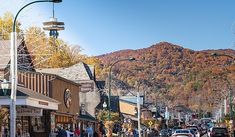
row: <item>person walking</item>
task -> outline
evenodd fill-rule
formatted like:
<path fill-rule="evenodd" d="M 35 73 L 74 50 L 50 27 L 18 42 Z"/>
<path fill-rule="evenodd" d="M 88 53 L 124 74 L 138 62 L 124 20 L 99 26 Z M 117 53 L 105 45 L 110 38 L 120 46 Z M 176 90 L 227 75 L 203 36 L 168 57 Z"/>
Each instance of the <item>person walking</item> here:
<path fill-rule="evenodd" d="M 67 137 L 67 132 L 61 127 L 60 126 L 59 131 L 57 137 Z"/>
<path fill-rule="evenodd" d="M 75 137 L 79 137 L 80 135 L 80 129 L 77 127 L 74 132 Z"/>

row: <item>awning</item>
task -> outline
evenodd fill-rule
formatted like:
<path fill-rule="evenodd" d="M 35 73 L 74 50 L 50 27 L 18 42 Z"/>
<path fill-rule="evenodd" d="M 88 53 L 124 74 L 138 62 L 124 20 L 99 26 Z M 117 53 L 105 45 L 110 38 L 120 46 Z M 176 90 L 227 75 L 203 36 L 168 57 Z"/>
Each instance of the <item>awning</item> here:
<path fill-rule="evenodd" d="M 17 88 L 16 105 L 19 106 L 28 106 L 32 107 L 45 109 L 52 110 L 58 110 L 58 106 L 60 103 L 60 102 L 56 100 L 44 95 L 31 90 L 23 87 L 18 86 Z M 3 96 L 2 91 L 1 89 L 0 92 L 0 105 L 9 105 L 11 101 L 10 100 L 9 96 Z"/>
<path fill-rule="evenodd" d="M 87 112 L 86 113 L 85 115 L 79 115 L 78 118 L 79 120 L 83 120 L 93 122 L 97 122 L 96 118 L 95 118 Z"/>
<path fill-rule="evenodd" d="M 122 112 L 123 117 L 125 118 L 129 118 L 134 121 L 138 121 L 138 118 L 132 115 L 124 114 Z"/>

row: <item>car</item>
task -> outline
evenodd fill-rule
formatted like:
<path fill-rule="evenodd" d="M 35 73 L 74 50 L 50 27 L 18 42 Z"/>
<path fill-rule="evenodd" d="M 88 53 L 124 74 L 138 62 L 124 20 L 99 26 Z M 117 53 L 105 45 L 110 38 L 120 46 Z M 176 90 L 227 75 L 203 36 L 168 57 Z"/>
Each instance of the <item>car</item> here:
<path fill-rule="evenodd" d="M 211 137 L 212 128 L 209 128 L 207 131 L 207 137 Z"/>
<path fill-rule="evenodd" d="M 200 137 L 200 134 L 197 128 L 193 127 L 194 128 L 189 128 L 189 130 L 192 130 L 195 137 Z"/>
<path fill-rule="evenodd" d="M 210 134 L 210 137 L 229 137 L 229 133 L 226 127 L 213 127 Z"/>
<path fill-rule="evenodd" d="M 168 137 L 169 135 L 168 130 L 166 129 L 162 129 L 159 134 L 160 137 Z"/>
<path fill-rule="evenodd" d="M 193 133 L 191 133 L 193 132 L 187 129 L 178 129 L 176 130 L 175 131 L 172 136 L 173 137 L 194 137 Z"/>
<path fill-rule="evenodd" d="M 196 128 L 200 136 L 202 133 L 202 129 L 195 125 L 189 125 L 185 127 L 187 128 L 186 129 Z"/>
<path fill-rule="evenodd" d="M 172 134 L 176 131 L 174 130 L 181 129 L 182 129 L 182 127 L 176 126 L 172 128 Z"/>

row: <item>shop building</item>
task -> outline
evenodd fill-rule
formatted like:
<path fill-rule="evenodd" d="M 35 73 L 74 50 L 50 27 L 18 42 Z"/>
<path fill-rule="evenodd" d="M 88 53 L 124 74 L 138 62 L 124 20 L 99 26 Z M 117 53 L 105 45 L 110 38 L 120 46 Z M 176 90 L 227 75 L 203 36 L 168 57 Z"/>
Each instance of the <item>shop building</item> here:
<path fill-rule="evenodd" d="M 72 81 L 70 81 L 59 76 L 53 74 L 49 74 L 36 72 L 26 72 L 20 71 L 18 77 L 18 82 L 24 86 L 24 87 L 32 90 L 35 92 L 45 95 L 58 101 L 61 102 L 58 106 L 58 110 L 50 112 L 50 121 L 52 121 L 50 128 L 50 132 L 55 132 L 57 127 L 62 127 L 70 129 L 74 129 L 77 125 L 77 121 L 78 117 L 80 111 L 79 100 L 80 85 Z"/>
<path fill-rule="evenodd" d="M 56 75 L 50 74 L 39 73 L 35 72 L 32 60 L 30 55 L 27 49 L 24 41 L 18 41 L 18 77 L 17 98 L 16 102 L 17 112 L 17 126 L 20 133 L 22 137 L 29 135 L 35 137 L 39 136 L 42 137 L 47 137 L 56 130 L 56 126 L 61 126 L 69 128 L 73 128 L 78 125 L 77 119 L 80 111 L 79 98 L 79 93 L 81 89 L 80 84 L 74 82 L 61 77 Z M 4 79 L 9 79 L 10 47 L 10 41 L 0 41 L 0 82 Z M 0 95 L 0 105 L 4 107 L 9 108 L 9 97 Z M 9 123 L 9 119 L 6 121 L 4 126 L 7 128 L 7 124 Z M 54 104 L 53 107 L 50 105 Z M 38 115 L 34 114 L 37 113 Z"/>

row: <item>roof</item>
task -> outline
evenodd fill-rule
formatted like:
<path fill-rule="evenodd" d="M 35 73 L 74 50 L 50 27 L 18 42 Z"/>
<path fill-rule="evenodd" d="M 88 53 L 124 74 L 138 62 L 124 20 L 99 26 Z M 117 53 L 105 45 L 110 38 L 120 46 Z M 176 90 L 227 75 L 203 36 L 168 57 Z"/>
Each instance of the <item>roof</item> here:
<path fill-rule="evenodd" d="M 127 114 L 122 113 L 122 116 L 125 118 L 129 118 L 134 121 L 138 121 L 138 120 L 137 116 L 135 116 Z"/>
<path fill-rule="evenodd" d="M 23 40 L 19 40 L 17 41 L 18 45 L 18 63 L 18 69 L 25 70 L 34 70 L 34 68 L 31 57 L 26 46 L 24 41 Z M 11 42 L 10 40 L 1 40 L 0 43 L 0 70 L 4 70 L 9 65 L 11 57 L 10 58 Z"/>
<path fill-rule="evenodd" d="M 26 88 L 19 86 L 17 86 L 16 104 L 17 105 L 25 106 L 29 106 L 39 108 L 54 110 L 58 110 L 58 106 L 60 103 L 60 102 L 56 100 L 42 94 L 38 93 Z M 3 89 L 0 89 L 0 105 L 8 105 L 10 104 L 10 100 L 9 96 L 10 96 L 8 91 L 8 96 L 4 96 L 2 91 L 1 90 Z"/>
<path fill-rule="evenodd" d="M 93 122 L 97 121 L 96 118 L 95 118 L 86 111 L 86 115 L 80 115 L 79 114 L 78 119 L 82 120 L 91 121 L 95 121 Z"/>
<path fill-rule="evenodd" d="M 118 98 L 120 99 L 118 100 L 123 101 L 128 103 L 137 104 L 137 97 L 135 96 L 122 96 Z M 142 96 L 140 96 L 140 104 L 143 105 L 143 103 L 144 97 Z"/>
<path fill-rule="evenodd" d="M 74 65 L 67 68 L 59 68 L 43 69 L 38 69 L 35 71 L 39 72 L 55 74 L 64 78 L 67 79 L 71 80 L 77 83 L 79 82 L 77 81 L 86 80 L 94 80 L 93 70 L 90 69 L 92 68 L 88 65 L 82 62 L 81 62 L 79 63 L 78 63 Z"/>
<path fill-rule="evenodd" d="M 22 87 L 18 86 L 17 88 L 17 92 L 20 97 L 21 93 L 24 93 L 21 95 L 26 96 L 39 99 L 41 100 L 50 101 L 48 102 L 60 103 L 60 102 L 54 99 L 39 93 L 33 91 L 27 88 Z"/>
<path fill-rule="evenodd" d="M 3 40 L 1 41 L 0 42 L 0 69 L 5 69 L 9 63 L 10 61 L 10 40 Z"/>

